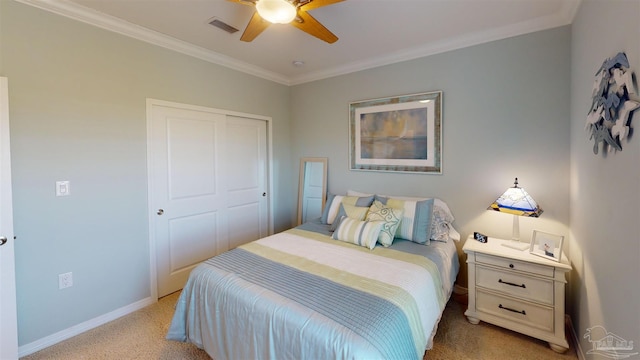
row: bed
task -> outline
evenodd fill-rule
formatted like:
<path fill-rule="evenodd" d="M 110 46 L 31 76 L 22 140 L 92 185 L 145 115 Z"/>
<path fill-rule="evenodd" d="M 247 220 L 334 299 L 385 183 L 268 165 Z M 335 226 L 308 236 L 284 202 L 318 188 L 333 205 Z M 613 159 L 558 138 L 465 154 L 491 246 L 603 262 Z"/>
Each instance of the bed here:
<path fill-rule="evenodd" d="M 331 196 L 321 218 L 286 231 L 251 242 L 207 260 L 194 268 L 178 300 L 167 339 L 191 343 L 204 350 L 215 360 L 228 359 L 421 359 L 431 346 L 441 315 L 450 296 L 460 266 L 454 240 L 459 240 L 459 235 L 450 224 L 454 219 L 445 203 L 437 199 L 409 199 L 372 196 Z M 375 219 L 379 208 L 387 211 L 381 213 L 385 219 Z M 390 226 L 388 220 L 395 216 L 395 222 Z M 382 239 L 385 230 L 388 238 Z"/>

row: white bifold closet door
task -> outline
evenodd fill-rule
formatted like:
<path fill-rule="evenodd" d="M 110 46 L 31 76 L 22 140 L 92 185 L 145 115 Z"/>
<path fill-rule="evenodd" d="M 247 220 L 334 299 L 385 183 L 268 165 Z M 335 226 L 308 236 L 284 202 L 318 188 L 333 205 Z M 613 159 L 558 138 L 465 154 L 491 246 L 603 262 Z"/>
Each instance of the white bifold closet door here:
<path fill-rule="evenodd" d="M 268 229 L 267 121 L 230 115 L 207 108 L 171 106 L 151 104 L 150 109 L 149 145 L 151 233 L 155 240 L 158 295 L 160 297 L 182 289 L 191 270 L 202 261 L 230 249 L 267 235 Z"/>

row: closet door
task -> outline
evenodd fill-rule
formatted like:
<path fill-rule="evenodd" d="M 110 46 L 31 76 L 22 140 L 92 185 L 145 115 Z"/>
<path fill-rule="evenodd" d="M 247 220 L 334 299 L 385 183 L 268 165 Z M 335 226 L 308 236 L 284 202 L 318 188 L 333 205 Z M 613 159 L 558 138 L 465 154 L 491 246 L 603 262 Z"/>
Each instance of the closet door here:
<path fill-rule="evenodd" d="M 153 218 L 155 234 L 158 293 L 160 297 L 176 291 L 182 288 L 190 272 L 198 263 L 227 249 L 227 186 L 223 173 L 225 168 L 226 148 L 224 144 L 226 129 L 226 115 L 201 111 L 159 106 L 155 106 L 152 111 L 151 167 L 152 177 Z"/>
<path fill-rule="evenodd" d="M 268 229 L 267 158 L 266 121 L 233 116 L 211 109 L 168 103 L 152 104 L 148 107 L 149 135 L 149 171 L 150 229 L 151 243 L 155 245 L 155 257 L 158 297 L 163 296 L 182 289 L 192 269 L 201 262 L 224 251 L 267 235 Z"/>
<path fill-rule="evenodd" d="M 227 157 L 228 158 L 226 175 L 227 179 L 228 205 L 228 233 L 229 247 L 234 248 L 243 244 L 267 236 L 268 229 L 267 156 L 266 132 L 267 126 L 266 121 L 252 119 L 233 116 L 228 116 L 226 125 Z"/>

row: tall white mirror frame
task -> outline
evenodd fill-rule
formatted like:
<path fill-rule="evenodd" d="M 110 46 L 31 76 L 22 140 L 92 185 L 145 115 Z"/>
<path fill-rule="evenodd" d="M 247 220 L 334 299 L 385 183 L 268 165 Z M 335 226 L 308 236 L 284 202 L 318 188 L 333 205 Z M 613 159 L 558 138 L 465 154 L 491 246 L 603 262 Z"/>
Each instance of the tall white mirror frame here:
<path fill-rule="evenodd" d="M 300 159 L 299 178 L 298 213 L 297 224 L 299 225 L 309 220 L 320 217 L 326 201 L 327 177 L 327 158 L 305 157 Z"/>

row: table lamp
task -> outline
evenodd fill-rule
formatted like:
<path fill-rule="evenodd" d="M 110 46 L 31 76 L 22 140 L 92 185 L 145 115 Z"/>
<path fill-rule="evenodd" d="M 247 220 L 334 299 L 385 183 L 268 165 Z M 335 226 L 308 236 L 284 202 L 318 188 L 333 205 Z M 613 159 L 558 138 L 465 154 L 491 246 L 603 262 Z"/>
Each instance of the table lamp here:
<path fill-rule="evenodd" d="M 514 186 L 508 189 L 486 209 L 514 215 L 513 216 L 513 225 L 512 242 L 503 243 L 503 245 L 514 249 L 523 250 L 529 248 L 529 244 L 519 242 L 519 216 L 535 217 L 539 217 L 543 211 L 537 204 L 533 198 L 522 188 L 518 186 L 518 179 L 515 178 Z"/>

